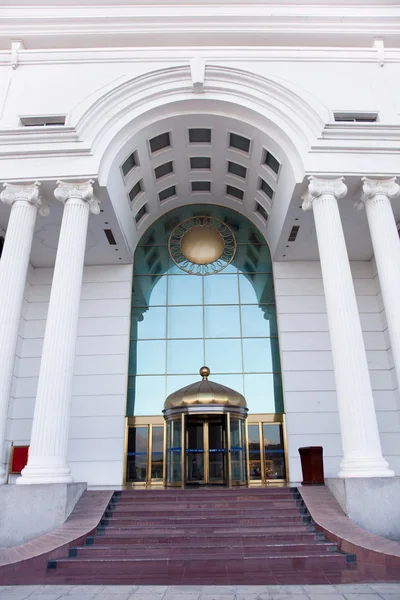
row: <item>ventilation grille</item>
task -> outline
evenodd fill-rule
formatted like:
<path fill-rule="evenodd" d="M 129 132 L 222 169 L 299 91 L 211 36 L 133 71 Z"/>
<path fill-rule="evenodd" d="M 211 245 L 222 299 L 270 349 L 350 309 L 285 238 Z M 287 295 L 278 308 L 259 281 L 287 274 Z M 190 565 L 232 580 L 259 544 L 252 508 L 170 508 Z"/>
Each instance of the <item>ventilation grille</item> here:
<path fill-rule="evenodd" d="M 26 127 L 36 127 L 59 126 L 64 126 L 66 118 L 65 116 L 38 116 L 36 117 L 20 117 L 20 125 Z"/>
<path fill-rule="evenodd" d="M 293 226 L 292 228 L 289 236 L 288 239 L 289 242 L 294 242 L 296 239 L 300 226 Z"/>
<path fill-rule="evenodd" d="M 378 113 L 341 113 L 337 112 L 339 113 L 334 113 L 334 118 L 335 122 L 376 122 L 378 118 Z"/>
<path fill-rule="evenodd" d="M 110 245 L 117 245 L 117 243 L 115 239 L 111 229 L 104 229 L 104 232 Z"/>

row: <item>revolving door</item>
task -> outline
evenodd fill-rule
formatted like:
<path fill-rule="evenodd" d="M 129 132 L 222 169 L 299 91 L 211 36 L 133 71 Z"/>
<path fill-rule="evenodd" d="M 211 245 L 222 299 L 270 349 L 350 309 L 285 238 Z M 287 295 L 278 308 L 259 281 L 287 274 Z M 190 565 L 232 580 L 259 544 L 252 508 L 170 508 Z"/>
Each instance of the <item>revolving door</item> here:
<path fill-rule="evenodd" d="M 167 419 L 166 426 L 167 430 L 166 443 L 166 486 L 223 485 L 247 485 L 247 447 L 245 421 L 245 415 L 220 412 L 208 412 L 189 411 Z"/>

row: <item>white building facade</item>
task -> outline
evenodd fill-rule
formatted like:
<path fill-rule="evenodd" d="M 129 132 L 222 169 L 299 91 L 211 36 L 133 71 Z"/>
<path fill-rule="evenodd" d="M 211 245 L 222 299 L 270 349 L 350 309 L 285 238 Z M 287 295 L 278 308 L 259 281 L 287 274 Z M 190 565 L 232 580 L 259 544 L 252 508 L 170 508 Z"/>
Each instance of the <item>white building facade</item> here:
<path fill-rule="evenodd" d="M 389 477 L 400 474 L 400 241 L 400 189 L 396 179 L 400 172 L 400 6 L 389 1 L 383 6 L 360 0 L 347 7 L 338 2 L 176 2 L 123 2 L 44 0 L 37 6 L 27 0 L 0 6 L 0 179 L 2 183 L 0 223 L 5 239 L 0 264 L 0 414 L 1 482 L 6 483 L 11 445 L 30 445 L 28 464 L 17 484 L 84 481 L 91 485 L 121 487 L 126 481 L 127 441 L 129 387 L 135 252 L 140 241 L 170 212 L 192 206 L 207 215 L 215 208 L 233 211 L 251 224 L 271 253 L 283 395 L 286 478 L 293 482 L 302 480 L 298 447 L 323 446 L 326 477 Z M 218 381 L 246 395 L 246 373 L 242 389 L 228 369 Z M 182 387 L 177 378 L 165 392 Z M 149 391 L 156 376 L 148 372 Z M 165 379 L 174 374 L 166 365 Z"/>

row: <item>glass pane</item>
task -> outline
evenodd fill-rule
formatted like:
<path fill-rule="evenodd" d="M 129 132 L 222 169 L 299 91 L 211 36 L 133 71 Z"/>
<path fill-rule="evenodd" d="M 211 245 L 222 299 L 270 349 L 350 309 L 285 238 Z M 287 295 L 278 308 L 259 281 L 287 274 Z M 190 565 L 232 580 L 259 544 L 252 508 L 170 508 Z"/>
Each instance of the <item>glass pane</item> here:
<path fill-rule="evenodd" d="M 151 479 L 163 479 L 163 464 L 164 442 L 164 427 L 162 426 L 158 427 L 153 425 L 152 430 L 152 445 L 151 468 Z"/>
<path fill-rule="evenodd" d="M 131 339 L 161 339 L 166 337 L 166 307 L 152 307 L 141 316 L 139 318 L 139 322 L 136 322 L 132 317 L 131 326 Z"/>
<path fill-rule="evenodd" d="M 254 425 L 248 425 L 248 441 L 249 457 L 250 479 L 253 480 L 261 480 L 262 476 L 261 469 L 261 461 L 260 438 L 259 425 L 258 424 Z"/>
<path fill-rule="evenodd" d="M 147 307 L 149 306 L 166 305 L 167 277 L 143 276 L 136 276 L 135 274 L 133 281 L 132 306 L 143 306 Z"/>
<path fill-rule="evenodd" d="M 164 402 L 166 397 L 165 392 L 165 376 L 136 376 L 135 415 L 145 416 L 152 415 L 161 415 L 162 413 Z"/>
<path fill-rule="evenodd" d="M 276 311 L 275 306 L 271 305 L 261 305 L 261 308 L 257 305 L 241 305 L 242 333 L 243 337 L 268 337 L 277 335 L 277 331 L 275 311 Z"/>
<path fill-rule="evenodd" d="M 186 475 L 189 482 L 204 481 L 204 436 L 203 423 L 187 423 L 187 445 L 186 449 L 187 471 Z"/>
<path fill-rule="evenodd" d="M 249 412 L 260 413 L 275 413 L 275 399 L 274 376 L 273 374 L 245 374 L 245 396 Z"/>
<path fill-rule="evenodd" d="M 205 364 L 204 357 L 204 349 L 203 340 L 173 340 L 168 341 L 167 352 L 167 372 L 170 374 L 194 374 L 194 381 L 198 375 L 199 369 Z"/>
<path fill-rule="evenodd" d="M 164 374 L 166 369 L 166 343 L 164 340 L 156 341 L 139 341 L 137 343 L 137 374 L 141 375 L 156 374 Z"/>
<path fill-rule="evenodd" d="M 237 275 L 221 274 L 217 274 L 204 277 L 204 304 L 238 304 L 239 300 L 238 293 L 238 280 Z"/>
<path fill-rule="evenodd" d="M 272 263 L 268 247 L 264 245 L 254 245 L 250 243 L 248 244 L 238 245 L 237 252 L 237 262 L 239 270 L 244 273 L 254 272 L 257 273 L 272 273 Z"/>
<path fill-rule="evenodd" d="M 198 371 L 188 375 L 175 375 L 167 376 L 167 389 L 166 394 L 167 396 L 176 391 L 182 388 L 199 381 L 200 377 L 198 373 L 199 369 L 196 370 Z"/>
<path fill-rule="evenodd" d="M 210 380 L 223 385 L 231 388 L 244 395 L 244 379 L 243 374 L 228 374 L 224 375 L 220 374 L 215 374 L 211 373 Z"/>
<path fill-rule="evenodd" d="M 182 307 L 172 307 L 168 308 L 168 338 L 203 338 L 203 308 L 199 306 Z"/>
<path fill-rule="evenodd" d="M 274 304 L 275 300 L 274 298 L 273 279 L 272 274 L 251 274 L 245 275 L 239 275 L 240 297 L 240 302 L 243 304 Z"/>
<path fill-rule="evenodd" d="M 168 277 L 168 305 L 200 305 L 203 303 L 202 292 L 202 284 L 203 278 L 192 276 L 189 278 L 176 275 L 172 275 Z"/>
<path fill-rule="evenodd" d="M 242 358 L 241 339 L 206 339 L 206 359 L 205 363 L 210 369 L 212 373 L 238 373 L 242 372 Z"/>
<path fill-rule="evenodd" d="M 128 437 L 127 468 L 127 481 L 134 482 L 146 482 L 147 476 L 147 464 L 148 442 L 148 426 L 143 427 L 135 427 L 129 428 Z"/>
<path fill-rule="evenodd" d="M 240 323 L 239 306 L 205 306 L 205 336 L 210 338 L 229 337 L 240 337 Z"/>
<path fill-rule="evenodd" d="M 286 475 L 285 470 L 285 462 L 282 425 L 278 424 L 263 424 L 263 435 L 266 477 L 266 479 L 285 479 Z"/>
<path fill-rule="evenodd" d="M 230 421 L 231 455 L 231 467 L 232 481 L 245 481 L 245 476 L 244 466 L 245 464 L 245 450 L 244 431 L 242 423 L 240 419 L 231 418 Z"/>
<path fill-rule="evenodd" d="M 225 441 L 225 420 L 222 422 L 209 422 L 209 477 L 210 481 L 218 481 L 223 482 L 225 479 L 225 458 L 226 454 Z"/>
<path fill-rule="evenodd" d="M 276 346 L 278 341 L 273 338 L 251 338 L 249 339 L 243 339 L 244 371 L 248 373 L 257 372 L 273 372 L 273 363 L 272 359 L 271 346 L 276 340 Z"/>
<path fill-rule="evenodd" d="M 169 421 L 167 424 L 167 483 L 173 484 L 174 483 L 180 483 L 182 480 L 182 424 L 180 418 L 179 420 Z"/>

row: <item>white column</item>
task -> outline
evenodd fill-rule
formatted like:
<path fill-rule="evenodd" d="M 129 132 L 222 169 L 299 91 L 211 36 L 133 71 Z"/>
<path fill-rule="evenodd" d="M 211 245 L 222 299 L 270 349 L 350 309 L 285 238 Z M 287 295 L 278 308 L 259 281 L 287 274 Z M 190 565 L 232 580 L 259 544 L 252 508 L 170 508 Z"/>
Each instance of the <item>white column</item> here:
<path fill-rule="evenodd" d="M 0 198 L 5 203 L 11 205 L 11 212 L 8 224 L 0 265 L 0 347 L 1 351 L 0 360 L 0 484 L 6 483 L 7 473 L 3 466 L 4 462 L 4 447 L 6 423 L 10 396 L 22 306 L 35 224 L 38 208 L 41 207 L 42 214 L 48 214 L 48 208 L 43 206 L 39 197 L 39 182 L 28 185 L 16 185 L 5 183 Z"/>
<path fill-rule="evenodd" d="M 400 195 L 400 187 L 396 182 L 396 177 L 384 180 L 375 180 L 363 177 L 363 193 L 360 201 L 354 205 L 359 209 L 365 206 L 372 242 L 386 316 L 395 370 L 399 387 L 400 387 L 400 240 L 390 200 Z"/>
<path fill-rule="evenodd" d="M 342 442 L 343 457 L 338 476 L 343 478 L 358 477 L 390 477 L 394 475 L 382 455 L 381 447 L 363 338 L 350 266 L 337 201 L 346 195 L 347 189 L 342 178 L 332 179 L 322 179 L 310 177 L 308 192 L 303 199 L 303 210 L 313 209 L 325 295 L 335 378 Z"/>
<path fill-rule="evenodd" d="M 67 463 L 67 450 L 74 363 L 82 279 L 89 212 L 99 214 L 98 202 L 93 198 L 92 180 L 82 183 L 58 182 L 58 187 L 55 191 L 55 198 L 65 203 L 50 298 L 39 377 L 28 462 L 17 484 L 51 483 L 67 483 L 72 481 L 70 469 Z"/>

